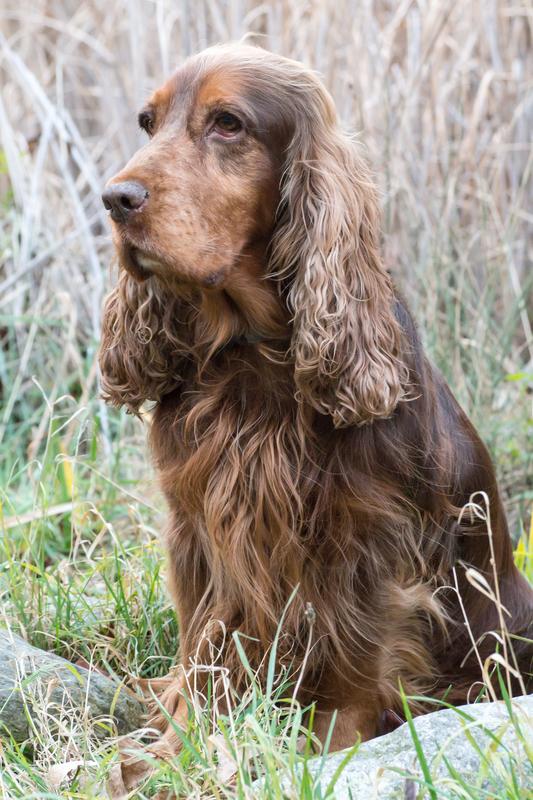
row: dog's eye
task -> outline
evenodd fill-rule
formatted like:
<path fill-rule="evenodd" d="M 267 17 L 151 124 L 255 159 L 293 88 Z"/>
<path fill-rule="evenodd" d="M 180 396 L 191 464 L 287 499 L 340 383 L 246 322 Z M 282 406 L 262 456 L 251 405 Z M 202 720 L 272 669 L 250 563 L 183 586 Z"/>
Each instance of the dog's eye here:
<path fill-rule="evenodd" d="M 152 114 L 148 111 L 142 111 L 138 116 L 138 123 L 141 129 L 142 129 L 151 136 L 153 134 L 154 126 L 154 119 Z"/>
<path fill-rule="evenodd" d="M 226 138 L 230 138 L 240 132 L 244 128 L 238 117 L 228 112 L 221 112 L 215 119 L 212 131 Z"/>

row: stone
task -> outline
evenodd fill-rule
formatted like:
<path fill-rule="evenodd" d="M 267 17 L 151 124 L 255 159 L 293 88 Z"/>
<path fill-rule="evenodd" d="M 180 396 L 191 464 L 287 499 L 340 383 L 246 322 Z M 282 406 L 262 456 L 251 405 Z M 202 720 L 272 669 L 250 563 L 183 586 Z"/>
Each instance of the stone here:
<path fill-rule="evenodd" d="M 119 734 L 127 733 L 142 726 L 145 708 L 132 692 L 119 682 L 96 671 L 75 665 L 63 658 L 31 646 L 20 637 L 7 630 L 0 630 L 0 736 L 10 735 L 19 743 L 28 738 L 33 709 L 37 703 L 40 710 L 45 706 L 50 719 L 61 717 L 62 709 L 74 709 L 81 719 L 86 714 L 89 720 L 103 718 L 113 721 Z M 96 735 L 105 736 L 114 733 L 109 726 L 93 726 Z"/>
<path fill-rule="evenodd" d="M 415 718 L 414 725 L 434 782 L 440 785 L 444 796 L 453 796 L 445 785 L 451 774 L 445 761 L 457 770 L 461 780 L 481 785 L 480 797 L 491 796 L 483 792 L 498 789 L 491 784 L 491 770 L 481 777 L 483 755 L 490 750 L 489 759 L 500 758 L 504 770 L 510 753 L 515 756 L 524 797 L 533 797 L 533 766 L 517 733 L 504 701 L 473 704 L 439 711 Z M 403 800 L 422 796 L 423 775 L 408 725 L 405 723 L 391 733 L 363 743 L 342 771 L 329 797 L 339 800 Z M 306 763 L 313 782 L 320 782 L 323 797 L 335 773 L 346 757 L 347 750 L 311 759 Z M 512 699 L 513 712 L 522 735 L 530 748 L 533 744 L 533 695 Z M 291 780 L 288 776 L 281 782 L 290 797 Z M 469 740 L 469 736 L 474 739 L 479 750 Z M 423 797 L 430 797 L 426 790 Z"/>

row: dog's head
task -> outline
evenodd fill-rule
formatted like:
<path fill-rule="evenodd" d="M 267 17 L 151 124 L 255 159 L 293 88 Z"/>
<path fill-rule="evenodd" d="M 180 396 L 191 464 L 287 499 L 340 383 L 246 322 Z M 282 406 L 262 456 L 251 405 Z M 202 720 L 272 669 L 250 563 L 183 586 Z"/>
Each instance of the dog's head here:
<path fill-rule="evenodd" d="M 333 101 L 315 74 L 299 63 L 246 44 L 213 47 L 188 60 L 150 99 L 139 115 L 139 123 L 150 138 L 120 173 L 109 180 L 102 199 L 111 216 L 114 241 L 122 267 L 137 281 L 152 280 L 179 288 L 228 297 L 258 334 L 284 326 L 290 335 L 298 396 L 322 413 L 330 414 L 336 426 L 358 424 L 391 414 L 403 394 L 407 376 L 400 358 L 401 332 L 393 312 L 393 291 L 378 251 L 378 210 L 373 182 L 354 142 L 340 130 Z"/>

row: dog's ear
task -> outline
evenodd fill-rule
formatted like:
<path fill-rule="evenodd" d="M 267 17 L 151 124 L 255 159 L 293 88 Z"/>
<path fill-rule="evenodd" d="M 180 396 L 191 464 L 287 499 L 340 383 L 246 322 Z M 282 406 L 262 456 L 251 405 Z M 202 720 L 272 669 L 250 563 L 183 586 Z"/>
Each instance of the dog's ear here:
<path fill-rule="evenodd" d="M 355 425 L 390 416 L 406 391 L 408 377 L 407 368 L 401 358 L 402 331 L 394 315 L 394 297 L 390 278 L 383 266 L 379 252 L 379 215 L 376 191 L 368 169 L 359 155 L 356 144 L 338 128 L 333 100 L 317 80 L 294 128 L 282 183 L 282 203 L 272 245 L 272 272 L 288 282 L 288 299 L 293 315 L 294 328 L 292 350 L 295 362 L 295 378 L 299 398 L 320 412 L 331 416 L 336 427 Z"/>
<path fill-rule="evenodd" d="M 170 295 L 163 295 L 154 278 L 139 283 L 122 270 L 117 284 L 105 300 L 102 323 L 102 336 L 99 353 L 102 393 L 106 401 L 118 406 L 124 405 L 135 414 L 145 400 L 158 400 L 178 385 L 180 361 L 186 348 L 179 334 L 183 312 L 182 303 Z"/>

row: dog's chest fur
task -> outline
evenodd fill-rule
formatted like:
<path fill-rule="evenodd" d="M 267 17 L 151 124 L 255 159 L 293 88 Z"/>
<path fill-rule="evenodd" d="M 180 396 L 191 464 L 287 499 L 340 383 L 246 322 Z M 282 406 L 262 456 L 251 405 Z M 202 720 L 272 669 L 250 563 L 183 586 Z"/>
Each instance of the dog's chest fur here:
<path fill-rule="evenodd" d="M 152 437 L 163 488 L 172 507 L 179 506 L 184 513 L 203 517 L 212 542 L 224 547 L 229 545 L 236 528 L 248 527 L 257 540 L 265 532 L 269 542 L 289 521 L 292 529 L 300 526 L 298 518 L 309 446 L 299 417 L 289 370 L 283 367 L 262 366 L 261 359 L 235 358 L 228 370 L 227 361 L 230 356 L 222 354 L 197 381 L 185 381 L 188 390 L 164 398 L 156 411 Z"/>
<path fill-rule="evenodd" d="M 336 431 L 327 417 L 320 415 L 306 419 L 295 398 L 291 368 L 270 363 L 254 353 L 250 359 L 232 352 L 212 361 L 201 380 L 185 379 L 186 392 L 177 391 L 158 404 L 151 434 L 162 486 L 174 515 L 194 525 L 208 562 L 223 558 L 226 570 L 242 579 L 245 568 L 251 585 L 265 572 L 292 585 L 304 581 L 309 570 L 327 575 L 329 568 L 336 569 L 350 559 L 362 581 L 366 561 L 376 562 L 374 547 L 383 549 L 384 537 L 395 539 L 399 527 L 411 524 L 397 507 L 393 516 L 382 496 L 383 484 L 364 473 L 364 455 L 357 445 L 369 433 L 353 431 L 353 444 L 346 449 L 347 431 Z M 386 515 L 386 531 L 379 522 L 384 511 Z M 385 551 L 379 554 L 380 567 L 387 558 Z"/>
<path fill-rule="evenodd" d="M 376 633 L 374 611 L 381 608 L 384 621 L 393 613 L 385 601 L 392 595 L 409 620 L 417 614 L 413 598 L 413 574 L 398 573 L 398 565 L 413 564 L 418 542 L 413 540 L 411 515 L 386 505 L 379 480 L 374 484 L 358 465 L 357 448 L 345 449 L 346 437 L 334 430 L 327 418 L 320 417 L 312 428 L 301 416 L 294 395 L 290 371 L 243 359 L 234 361 L 231 371 L 225 363 L 213 364 L 200 382 L 186 381 L 187 391 L 167 396 L 157 408 L 151 433 L 162 485 L 172 512 L 167 538 L 181 618 L 194 620 L 190 630 L 199 631 L 212 620 L 222 620 L 226 629 L 243 629 L 265 647 L 272 642 L 289 598 L 297 586 L 298 594 L 285 618 L 288 653 L 300 652 L 307 636 L 305 604 L 319 610 L 315 624 L 317 643 L 313 658 L 318 664 L 327 657 L 321 650 L 336 642 L 339 654 L 351 652 L 351 662 L 344 669 L 359 669 L 359 647 L 366 657 L 386 631 Z M 417 597 L 418 607 L 430 604 L 425 591 Z M 371 435 L 355 432 L 354 443 Z M 338 602 L 339 594 L 345 600 L 340 608 Z M 197 641 L 186 645 L 194 650 Z"/>

